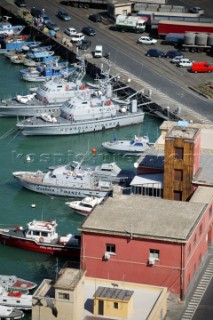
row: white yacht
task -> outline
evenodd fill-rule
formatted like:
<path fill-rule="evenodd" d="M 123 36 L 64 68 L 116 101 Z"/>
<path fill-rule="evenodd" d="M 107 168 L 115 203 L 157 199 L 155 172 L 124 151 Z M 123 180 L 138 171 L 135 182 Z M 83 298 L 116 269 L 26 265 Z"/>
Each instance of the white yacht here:
<path fill-rule="evenodd" d="M 152 144 L 149 143 L 149 138 L 146 136 L 140 137 L 135 135 L 133 140 L 117 140 L 115 137 L 114 141 L 111 141 L 103 142 L 101 146 L 109 152 L 119 154 L 133 154 L 137 155 L 142 153 L 148 149 L 149 149 Z"/>
<path fill-rule="evenodd" d="M 23 294 L 23 293 L 19 291 L 15 291 L 9 292 L 5 289 L 6 288 L 0 287 L 0 305 L 11 307 L 14 307 L 19 309 L 28 310 L 32 309 L 32 295 L 27 294 Z"/>

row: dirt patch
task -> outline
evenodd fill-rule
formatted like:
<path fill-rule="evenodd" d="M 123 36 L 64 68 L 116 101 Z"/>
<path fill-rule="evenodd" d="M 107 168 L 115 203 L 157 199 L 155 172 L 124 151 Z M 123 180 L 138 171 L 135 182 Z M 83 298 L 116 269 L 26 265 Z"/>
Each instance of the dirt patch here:
<path fill-rule="evenodd" d="M 206 96 L 207 96 L 211 99 L 213 99 L 213 82 L 209 82 L 205 84 L 202 84 L 196 87 L 197 90 Z"/>

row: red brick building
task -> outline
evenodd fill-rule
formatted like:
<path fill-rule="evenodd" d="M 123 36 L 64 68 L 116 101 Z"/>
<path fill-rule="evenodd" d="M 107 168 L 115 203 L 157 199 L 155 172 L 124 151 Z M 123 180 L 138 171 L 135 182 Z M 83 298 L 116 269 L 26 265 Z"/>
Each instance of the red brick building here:
<path fill-rule="evenodd" d="M 137 196 L 122 196 L 118 198 L 108 198 L 104 204 L 97 207 L 81 225 L 82 236 L 81 267 L 86 270 L 86 275 L 90 277 L 124 281 L 168 287 L 170 291 L 184 299 L 187 291 L 195 278 L 195 274 L 201 266 L 208 250 L 208 244 L 212 242 L 213 200 L 213 188 L 199 187 L 196 191 L 190 202 L 173 201 L 156 198 Z"/>

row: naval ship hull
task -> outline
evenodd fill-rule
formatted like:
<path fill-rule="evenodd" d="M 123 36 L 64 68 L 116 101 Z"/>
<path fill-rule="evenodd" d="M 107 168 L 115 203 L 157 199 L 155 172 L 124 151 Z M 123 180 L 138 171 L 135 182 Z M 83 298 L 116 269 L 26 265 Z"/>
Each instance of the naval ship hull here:
<path fill-rule="evenodd" d="M 47 185 L 27 180 L 27 181 L 20 177 L 14 175 L 14 176 L 19 182 L 22 186 L 32 191 L 45 194 L 59 196 L 74 197 L 83 198 L 89 196 L 103 197 L 103 198 L 108 196 L 110 195 L 112 191 L 108 189 L 103 189 L 93 188 L 95 189 L 82 188 L 72 187 L 60 185 L 59 186 L 53 185 Z"/>
<path fill-rule="evenodd" d="M 7 104 L 0 105 L 0 117 L 18 117 L 16 116 L 25 117 L 29 117 L 38 116 L 43 113 L 47 113 L 52 115 L 57 116 L 60 114 L 60 109 L 63 102 L 59 103 L 51 104 L 47 105 L 41 104 L 42 105 L 34 104 L 23 104 L 5 105 Z"/>
<path fill-rule="evenodd" d="M 22 134 L 26 136 L 41 135 L 71 135 L 87 133 L 92 132 L 96 132 L 115 128 L 128 126 L 135 125 L 142 123 L 144 119 L 144 112 L 134 112 L 136 113 L 121 114 L 123 115 L 108 118 L 80 121 L 70 121 L 62 118 L 58 118 L 57 122 L 51 123 L 47 122 L 45 123 L 40 119 L 28 119 L 23 122 L 17 123 L 17 127 L 21 130 Z"/>

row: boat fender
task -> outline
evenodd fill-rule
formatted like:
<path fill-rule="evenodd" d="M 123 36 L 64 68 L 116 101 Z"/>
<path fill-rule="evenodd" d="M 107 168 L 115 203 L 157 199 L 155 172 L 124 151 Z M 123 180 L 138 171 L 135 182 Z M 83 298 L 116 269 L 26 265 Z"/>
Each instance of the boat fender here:
<path fill-rule="evenodd" d="M 80 90 L 83 90 L 87 87 L 85 85 L 81 85 L 80 88 Z"/>
<path fill-rule="evenodd" d="M 65 87 L 66 91 L 70 90 L 69 89 L 69 85 L 67 83 Z"/>
<path fill-rule="evenodd" d="M 42 237 L 40 237 L 39 240 L 39 242 L 43 243 L 44 242 L 44 238 Z"/>
<path fill-rule="evenodd" d="M 111 101 L 109 100 L 107 100 L 105 104 L 106 106 L 110 106 L 111 105 Z"/>

